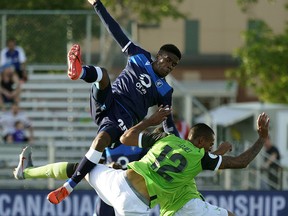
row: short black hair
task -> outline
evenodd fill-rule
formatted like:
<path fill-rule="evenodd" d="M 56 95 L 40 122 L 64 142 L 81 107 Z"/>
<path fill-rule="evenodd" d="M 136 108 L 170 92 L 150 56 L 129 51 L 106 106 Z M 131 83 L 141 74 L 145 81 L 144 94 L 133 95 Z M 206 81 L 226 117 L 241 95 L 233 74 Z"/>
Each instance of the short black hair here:
<path fill-rule="evenodd" d="M 166 44 L 162 46 L 161 46 L 159 51 L 165 51 L 171 53 L 172 53 L 178 57 L 179 59 L 180 60 L 182 56 L 180 51 L 175 45 L 171 44 Z"/>
<path fill-rule="evenodd" d="M 189 133 L 189 137 L 191 134 L 192 136 L 193 134 L 192 139 L 195 139 L 199 137 L 211 137 L 215 134 L 212 128 L 207 125 L 203 123 L 197 123 L 199 124 L 195 124 L 191 129 Z"/>
<path fill-rule="evenodd" d="M 17 42 L 16 38 L 12 37 L 10 37 L 6 40 L 6 44 L 10 43 L 8 42 L 12 42 L 16 43 Z"/>

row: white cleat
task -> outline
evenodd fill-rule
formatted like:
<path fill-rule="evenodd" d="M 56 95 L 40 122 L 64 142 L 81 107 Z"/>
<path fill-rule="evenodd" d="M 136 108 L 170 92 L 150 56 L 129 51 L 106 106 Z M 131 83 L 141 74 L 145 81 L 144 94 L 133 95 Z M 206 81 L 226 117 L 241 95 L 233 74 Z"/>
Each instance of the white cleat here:
<path fill-rule="evenodd" d="M 17 167 L 13 172 L 15 179 L 21 180 L 25 178 L 24 177 L 23 173 L 26 168 L 31 167 L 33 166 L 32 161 L 32 157 L 31 146 L 28 146 L 24 148 L 19 156 L 19 162 Z"/>

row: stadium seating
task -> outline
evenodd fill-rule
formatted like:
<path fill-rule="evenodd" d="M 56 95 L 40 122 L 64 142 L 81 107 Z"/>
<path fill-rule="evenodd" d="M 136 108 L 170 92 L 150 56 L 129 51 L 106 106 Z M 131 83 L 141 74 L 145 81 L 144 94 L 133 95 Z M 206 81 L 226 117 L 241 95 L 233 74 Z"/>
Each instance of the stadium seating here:
<path fill-rule="evenodd" d="M 90 85 L 81 81 L 70 81 L 65 72 L 60 74 L 33 73 L 29 75 L 29 81 L 23 84 L 22 88 L 20 106 L 21 110 L 26 113 L 32 123 L 34 131 L 33 153 L 34 165 L 38 166 L 53 162 L 65 161 L 78 162 L 85 154 L 95 136 L 97 128 L 96 124 L 91 120 L 89 103 Z M 19 158 L 18 156 L 25 144 L 1 144 L 0 146 L 0 188 L 50 188 L 54 188 L 57 182 L 62 183 L 64 181 L 44 180 L 37 180 L 21 181 L 15 180 L 12 173 L 13 168 L 17 166 Z M 7 178 L 9 181 L 9 187 L 7 187 Z M 86 188 L 86 183 L 82 184 Z"/>
<path fill-rule="evenodd" d="M 85 83 L 82 81 L 71 81 L 66 74 L 30 74 L 28 82 L 23 84 L 22 89 L 20 106 L 22 110 L 26 112 L 33 124 L 35 141 L 38 142 L 38 141 L 42 142 L 48 139 L 57 140 L 77 141 L 78 140 L 91 140 L 94 138 L 97 127 L 91 119 L 89 108 L 89 93 L 90 85 Z"/>

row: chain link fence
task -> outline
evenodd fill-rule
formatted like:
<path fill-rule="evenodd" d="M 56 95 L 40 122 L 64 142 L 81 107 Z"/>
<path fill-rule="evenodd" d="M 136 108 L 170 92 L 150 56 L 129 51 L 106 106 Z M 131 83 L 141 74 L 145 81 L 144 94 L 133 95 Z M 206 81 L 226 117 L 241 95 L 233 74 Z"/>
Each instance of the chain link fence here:
<path fill-rule="evenodd" d="M 97 39 L 100 37 L 100 23 L 99 19 L 95 14 L 93 10 L 69 11 L 58 10 L 50 11 L 42 10 L 44 11 L 18 11 L 0 10 L 1 21 L 0 26 L 1 35 L 0 33 L 1 49 L 6 46 L 6 40 L 11 37 L 16 39 L 18 45 L 24 48 L 27 58 L 27 64 L 41 64 L 45 65 L 66 64 L 67 49 L 69 49 L 72 43 L 80 43 L 83 51 L 83 59 L 85 63 L 89 63 L 99 55 L 99 49 L 95 49 L 99 43 Z"/>

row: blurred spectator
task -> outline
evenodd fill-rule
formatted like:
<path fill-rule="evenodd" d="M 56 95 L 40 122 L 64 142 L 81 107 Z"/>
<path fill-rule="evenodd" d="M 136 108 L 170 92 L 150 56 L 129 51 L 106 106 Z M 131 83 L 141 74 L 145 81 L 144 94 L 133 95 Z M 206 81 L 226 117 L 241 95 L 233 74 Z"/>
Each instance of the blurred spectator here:
<path fill-rule="evenodd" d="M 6 143 L 7 137 L 7 136 L 11 135 L 13 136 L 14 131 L 15 133 L 15 123 L 19 121 L 23 124 L 24 128 L 29 130 L 29 136 L 27 137 L 29 142 L 32 143 L 33 141 L 33 129 L 32 124 L 28 117 L 27 117 L 25 113 L 20 111 L 20 108 L 17 103 L 15 103 L 11 106 L 11 110 L 8 111 L 3 113 L 0 117 L 0 124 L 3 130 L 2 133 L 3 138 Z"/>
<path fill-rule="evenodd" d="M 7 40 L 6 46 L 5 48 L 1 50 L 1 66 L 8 64 L 12 64 L 15 68 L 16 73 L 17 73 L 20 80 L 21 81 L 27 81 L 26 62 L 26 56 L 24 51 L 22 47 L 16 45 L 16 40 L 13 38 L 11 38 Z"/>
<path fill-rule="evenodd" d="M 4 141 L 5 139 L 5 143 L 9 144 L 13 144 L 14 142 L 13 138 L 13 134 L 8 134 L 6 135 Z"/>
<path fill-rule="evenodd" d="M 190 128 L 189 124 L 181 118 L 180 117 L 177 112 L 174 112 L 173 115 L 173 119 L 177 129 L 181 138 L 186 140 L 188 137 L 189 132 Z"/>
<path fill-rule="evenodd" d="M 13 142 L 16 143 L 21 143 L 29 141 L 28 137 L 26 135 L 24 124 L 20 121 L 16 121 L 15 124 L 15 130 L 12 135 L 13 135 Z"/>
<path fill-rule="evenodd" d="M 267 189 L 274 190 L 281 189 L 281 184 L 282 186 L 281 179 L 281 175 L 282 171 L 280 164 L 280 154 L 278 149 L 275 145 L 274 146 L 269 136 L 269 139 L 265 142 L 264 146 L 266 154 L 267 157 L 265 157 L 263 166 L 262 167 L 263 174 L 267 174 L 267 179 L 268 177 L 269 182 L 261 182 L 261 185 L 262 189 Z"/>
<path fill-rule="evenodd" d="M 0 106 L 10 105 L 13 103 L 18 103 L 20 98 L 21 87 L 19 79 L 16 73 L 15 72 L 13 65 L 5 65 L 2 67 L 2 71 L 0 75 L 0 91 L 1 95 L 0 102 Z"/>

